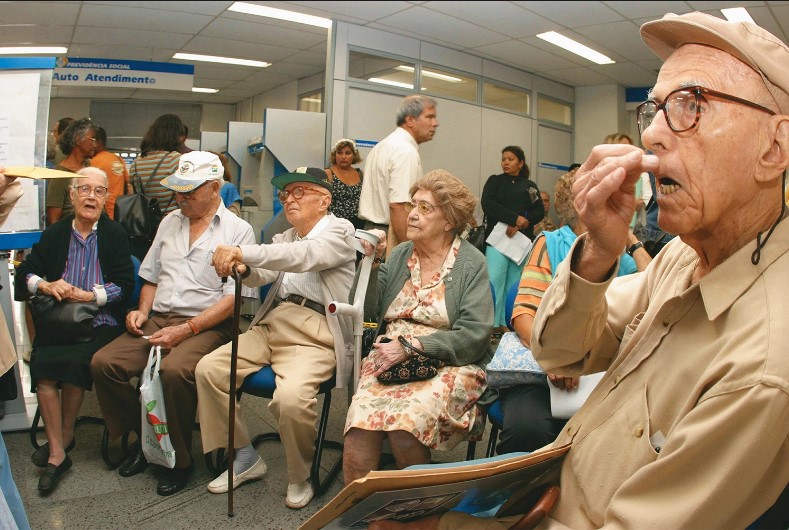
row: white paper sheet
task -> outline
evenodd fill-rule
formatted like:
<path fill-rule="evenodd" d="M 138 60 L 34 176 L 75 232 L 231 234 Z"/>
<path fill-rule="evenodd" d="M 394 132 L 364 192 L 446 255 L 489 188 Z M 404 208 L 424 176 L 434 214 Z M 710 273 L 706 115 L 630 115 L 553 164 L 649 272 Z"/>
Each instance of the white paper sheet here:
<path fill-rule="evenodd" d="M 583 404 L 602 378 L 605 372 L 594 373 L 580 377 L 578 388 L 572 391 L 568 391 L 557 388 L 549 382 L 548 384 L 550 392 L 551 411 L 553 418 L 567 419 L 571 417 Z"/>
<path fill-rule="evenodd" d="M 524 261 L 532 246 L 532 241 L 520 232 L 516 232 L 511 238 L 506 235 L 507 224 L 499 221 L 494 227 L 491 233 L 485 241 L 511 260 L 519 265 Z"/>

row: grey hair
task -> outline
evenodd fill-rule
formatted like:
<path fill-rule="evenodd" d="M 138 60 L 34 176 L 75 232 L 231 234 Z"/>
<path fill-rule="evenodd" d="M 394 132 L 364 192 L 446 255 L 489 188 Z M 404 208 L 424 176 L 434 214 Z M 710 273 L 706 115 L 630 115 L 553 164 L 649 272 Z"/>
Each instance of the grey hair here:
<path fill-rule="evenodd" d="M 108 178 L 105 172 L 99 168 L 95 167 L 84 167 L 77 171 L 76 174 L 85 177 L 99 176 L 104 179 L 104 186 L 108 188 Z M 75 188 L 81 184 L 81 179 L 78 177 L 73 177 L 70 183 L 70 187 Z"/>
<path fill-rule="evenodd" d="M 398 108 L 396 117 L 397 121 L 395 125 L 400 126 L 404 124 L 407 117 L 411 117 L 418 118 L 425 108 L 435 108 L 437 105 L 436 101 L 431 97 L 423 95 L 406 96 L 401 102 Z"/>

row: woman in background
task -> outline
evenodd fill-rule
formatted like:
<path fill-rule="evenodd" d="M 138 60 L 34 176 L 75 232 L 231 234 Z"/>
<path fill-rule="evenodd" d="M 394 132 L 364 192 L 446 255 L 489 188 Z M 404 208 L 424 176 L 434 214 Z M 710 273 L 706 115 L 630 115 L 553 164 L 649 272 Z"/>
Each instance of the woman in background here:
<path fill-rule="evenodd" d="M 68 172 L 75 173 L 82 168 L 90 165 L 90 158 L 95 152 L 97 128 L 88 117 L 73 121 L 58 138 L 58 145 L 60 149 L 66 156 L 55 169 Z M 52 179 L 47 183 L 46 202 L 46 222 L 48 226 L 73 213 L 73 209 L 69 194 L 70 188 L 70 179 Z"/>
<path fill-rule="evenodd" d="M 337 216 L 349 220 L 358 229 L 364 227 L 364 221 L 358 217 L 359 200 L 362 186 L 363 174 L 361 169 L 351 166 L 362 161 L 354 140 L 343 138 L 336 143 L 330 154 L 330 167 L 325 169 L 328 179 L 332 186 L 332 203 L 329 210 Z"/>
<path fill-rule="evenodd" d="M 182 137 L 186 134 L 186 129 L 180 118 L 174 114 L 165 114 L 157 118 L 149 128 L 141 142 L 141 155 L 134 160 L 129 168 L 130 182 L 134 182 L 138 175 L 142 184 L 145 195 L 158 200 L 163 216 L 178 208 L 175 198 L 175 193 L 159 184 L 162 179 L 174 173 L 178 167 L 181 154 L 177 150 L 180 146 Z"/>
<path fill-rule="evenodd" d="M 545 214 L 539 190 L 536 184 L 528 178 L 530 174 L 523 149 L 517 146 L 507 146 L 502 151 L 501 165 L 503 173 L 489 177 L 483 189 L 481 201 L 482 209 L 487 219 L 486 240 L 498 222 L 502 222 L 507 225 L 506 234 L 511 238 L 518 230 L 533 241 L 534 235 L 534 226 L 542 220 Z M 499 336 L 508 330 L 505 320 L 504 301 L 507 289 L 519 279 L 523 266 L 514 262 L 491 246 L 487 244 L 485 253 L 495 297 L 494 335 Z"/>
<path fill-rule="evenodd" d="M 232 177 L 230 173 L 226 156 L 221 153 L 213 151 L 209 151 L 220 159 L 224 169 L 224 181 L 223 185 L 220 189 L 220 196 L 225 207 L 236 215 L 240 217 L 241 213 L 242 200 L 237 188 L 231 181 Z"/>

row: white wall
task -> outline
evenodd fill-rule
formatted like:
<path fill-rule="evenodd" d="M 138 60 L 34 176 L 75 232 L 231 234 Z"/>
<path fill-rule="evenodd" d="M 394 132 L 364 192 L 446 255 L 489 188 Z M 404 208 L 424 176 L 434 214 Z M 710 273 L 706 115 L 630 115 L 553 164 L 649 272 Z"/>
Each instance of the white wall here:
<path fill-rule="evenodd" d="M 226 132 L 228 127 L 228 122 L 235 120 L 236 105 L 224 104 L 203 104 L 202 108 L 201 131 Z"/>
<path fill-rule="evenodd" d="M 630 133 L 631 129 L 630 115 L 626 110 L 625 105 L 624 88 L 615 84 L 584 87 L 575 88 L 575 131 L 574 140 L 575 144 L 574 157 L 576 162 L 581 163 L 586 159 L 594 146 L 600 144 L 608 134 L 619 132 Z"/>
<path fill-rule="evenodd" d="M 48 130 L 52 130 L 57 121 L 66 117 L 70 117 L 74 119 L 78 119 L 90 116 L 91 99 L 65 98 L 54 98 L 50 100 L 49 115 L 48 121 L 49 125 Z"/>

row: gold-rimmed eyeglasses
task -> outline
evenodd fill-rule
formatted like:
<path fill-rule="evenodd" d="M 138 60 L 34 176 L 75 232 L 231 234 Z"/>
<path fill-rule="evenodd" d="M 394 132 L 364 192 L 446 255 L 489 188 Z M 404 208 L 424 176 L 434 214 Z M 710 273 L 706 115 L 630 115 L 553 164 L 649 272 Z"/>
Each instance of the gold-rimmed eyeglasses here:
<path fill-rule="evenodd" d="M 728 94 L 698 86 L 694 86 L 677 89 L 669 93 L 661 104 L 654 100 L 645 101 L 637 107 L 637 122 L 640 135 L 650 126 L 659 111 L 663 109 L 665 118 L 671 130 L 678 133 L 688 131 L 696 126 L 705 110 L 707 102 L 706 96 L 710 96 L 734 102 L 775 115 L 776 113 L 770 109 L 756 103 Z"/>
<path fill-rule="evenodd" d="M 74 188 L 77 192 L 78 196 L 83 197 L 83 198 L 89 196 L 92 191 L 97 198 L 102 198 L 106 197 L 108 190 L 106 187 L 102 186 L 90 187 L 92 186 L 86 184 L 84 185 L 74 186 Z"/>
<path fill-rule="evenodd" d="M 416 203 L 410 202 L 404 203 L 405 208 L 407 213 L 411 213 L 415 208 L 418 214 L 423 215 L 427 215 L 433 212 L 437 207 L 425 201 L 417 201 Z"/>

